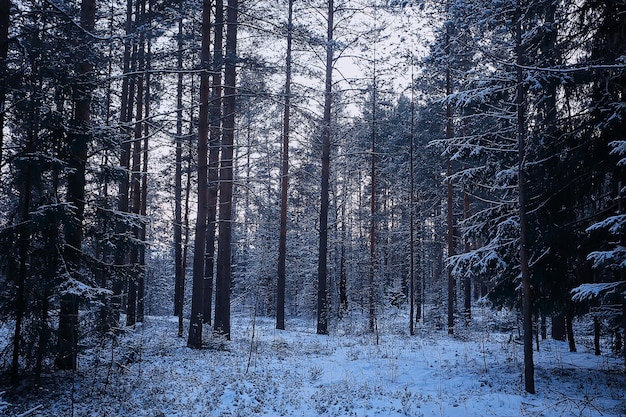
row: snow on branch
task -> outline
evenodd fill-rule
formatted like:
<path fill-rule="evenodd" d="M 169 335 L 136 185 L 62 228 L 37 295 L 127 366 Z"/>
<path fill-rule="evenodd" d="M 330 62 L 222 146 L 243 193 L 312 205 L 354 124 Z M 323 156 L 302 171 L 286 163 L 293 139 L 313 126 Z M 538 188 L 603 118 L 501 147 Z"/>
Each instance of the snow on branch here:
<path fill-rule="evenodd" d="M 614 155 L 625 156 L 619 161 L 618 162 L 618 166 L 626 165 L 626 140 L 617 140 L 619 141 L 614 141 L 610 143 L 611 148 L 610 154 Z"/>
<path fill-rule="evenodd" d="M 81 297 L 88 299 L 95 299 L 101 296 L 111 295 L 113 293 L 111 291 L 103 288 L 96 288 L 81 282 L 75 279 L 70 277 L 59 286 L 60 293 L 64 295 L 73 295 Z"/>
<path fill-rule="evenodd" d="M 622 292 L 626 287 L 626 281 L 616 281 L 618 282 L 598 283 L 593 283 L 583 284 L 571 290 L 572 298 L 573 302 L 579 302 L 591 300 L 600 296 L 603 296 L 613 292 L 618 292 L 621 286 Z"/>
<path fill-rule="evenodd" d="M 585 231 L 590 232 L 601 230 L 606 230 L 612 235 L 618 235 L 626 232 L 626 214 L 618 214 L 620 215 L 611 216 L 590 226 Z"/>
<path fill-rule="evenodd" d="M 590 253 L 587 257 L 587 259 L 593 262 L 593 268 L 605 267 L 609 269 L 626 269 L 626 247 L 619 245 L 614 248 L 615 249 L 604 251 L 595 251 Z"/>

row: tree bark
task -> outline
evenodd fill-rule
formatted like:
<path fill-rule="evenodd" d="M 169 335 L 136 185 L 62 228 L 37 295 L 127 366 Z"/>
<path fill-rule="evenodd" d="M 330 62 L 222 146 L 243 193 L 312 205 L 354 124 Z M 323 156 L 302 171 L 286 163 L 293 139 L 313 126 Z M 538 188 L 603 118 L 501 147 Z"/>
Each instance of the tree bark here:
<path fill-rule="evenodd" d="M 224 111 L 221 154 L 219 176 L 220 191 L 219 198 L 219 232 L 218 249 L 214 329 L 219 334 L 230 340 L 230 293 L 232 278 L 231 258 L 232 254 L 233 190 L 233 160 L 235 125 L 237 42 L 238 18 L 238 0 L 228 0 L 226 18 L 226 44 L 224 82 Z"/>
<path fill-rule="evenodd" d="M 570 305 L 567 312 L 566 319 L 566 327 L 568 343 L 570 352 L 575 352 L 577 351 L 574 334 L 573 327 L 573 307 Z"/>
<path fill-rule="evenodd" d="M 452 175 L 452 161 L 448 155 L 446 177 L 447 207 L 447 233 L 446 238 L 448 259 L 456 254 L 454 238 L 454 210 Z M 448 334 L 452 335 L 454 333 L 455 317 L 456 281 L 451 268 L 447 267 L 447 316 Z M 451 25 L 447 25 L 445 40 L 445 51 L 448 58 L 446 69 L 446 96 L 450 96 L 452 92 L 451 70 L 450 65 L 451 58 L 450 54 L 451 40 Z M 454 130 L 452 116 L 452 103 L 446 102 L 446 139 L 451 140 L 454 135 Z"/>
<path fill-rule="evenodd" d="M 552 324 L 551 329 L 551 336 L 554 340 L 565 341 L 566 339 L 566 335 L 565 314 L 556 314 L 552 316 L 551 323 Z"/>
<path fill-rule="evenodd" d="M 213 299 L 213 281 L 215 262 L 215 246 L 218 192 L 219 188 L 218 177 L 220 150 L 220 146 L 222 106 L 222 79 L 223 61 L 224 7 L 223 0 L 216 0 L 215 13 L 212 72 L 212 83 L 211 98 L 209 106 L 209 148 L 208 183 L 209 188 L 208 195 L 208 211 L 206 244 L 205 275 L 205 311 L 209 313 L 207 323 L 211 323 L 210 316 Z"/>
<path fill-rule="evenodd" d="M 594 331 L 594 354 L 597 356 L 601 355 L 600 341 L 601 333 L 601 324 L 600 319 L 596 316 L 593 317 Z"/>
<path fill-rule="evenodd" d="M 141 185 L 141 197 L 140 214 L 143 220 L 141 226 L 139 239 L 141 243 L 140 249 L 139 264 L 141 268 L 141 273 L 138 279 L 137 298 L 137 321 L 143 323 L 145 314 L 145 292 L 146 270 L 146 231 L 147 226 L 145 221 L 147 214 L 148 180 L 148 167 L 149 145 L 150 123 L 144 122 L 142 154 Z M 152 36 L 150 31 L 147 32 L 147 48 L 145 60 L 144 93 L 144 100 L 145 120 L 148 120 L 150 116 L 150 104 L 151 96 L 150 81 Z M 152 0 L 149 0 L 149 10 L 147 14 L 144 7 L 143 13 L 148 22 L 148 26 L 151 26 Z"/>
<path fill-rule="evenodd" d="M 521 10 L 518 5 L 515 13 L 516 17 L 515 24 L 516 57 L 517 61 L 516 74 L 517 87 L 515 104 L 517 109 L 518 170 L 518 185 L 520 236 L 520 264 L 522 280 L 522 304 L 523 326 L 524 366 L 524 376 L 525 390 L 530 394 L 535 394 L 532 329 L 533 325 L 532 316 L 532 292 L 527 239 L 528 233 L 528 224 L 526 208 L 526 175 L 525 171 L 526 147 L 525 92 L 523 67 L 523 52 L 521 18 Z"/>
<path fill-rule="evenodd" d="M 464 309 L 465 325 L 468 327 L 471 322 L 472 311 L 471 301 L 472 303 L 472 280 L 470 274 L 466 273 L 464 277 Z M 470 196 L 468 192 L 464 192 L 464 219 L 468 219 L 471 213 Z M 469 239 L 465 239 L 465 246 L 464 250 L 466 254 L 471 250 Z"/>
<path fill-rule="evenodd" d="M 174 193 L 175 207 L 173 231 L 174 237 L 175 286 L 174 287 L 174 315 L 181 317 L 183 313 L 184 295 L 183 291 L 184 287 L 185 272 L 183 268 L 182 207 L 182 166 L 183 144 L 183 80 L 184 82 L 183 68 L 183 2 L 179 2 L 178 9 L 177 58 L 177 98 L 175 152 L 175 180 Z M 182 337 L 183 329 L 179 326 L 178 333 L 178 337 Z"/>
<path fill-rule="evenodd" d="M 284 104 L 283 127 L 282 161 L 281 174 L 281 196 L 280 219 L 279 246 L 278 261 L 276 323 L 276 329 L 285 330 L 285 303 L 286 281 L 286 254 L 287 232 L 287 213 L 289 176 L 289 144 L 290 122 L 291 74 L 292 57 L 293 7 L 293 0 L 289 0 L 288 5 L 287 40 Z"/>
<path fill-rule="evenodd" d="M 198 199 L 196 225 L 195 230 L 192 287 L 192 302 L 187 346 L 197 349 L 202 348 L 203 316 L 203 294 L 207 217 L 208 188 L 207 167 L 208 141 L 209 70 L 210 51 L 209 50 L 211 26 L 210 22 L 211 4 L 210 0 L 203 0 L 202 21 L 202 37 L 200 59 L 202 71 L 200 77 L 200 106 L 198 118 L 198 153 L 197 158 L 198 186 Z"/>
<path fill-rule="evenodd" d="M 7 88 L 8 90 L 6 57 L 8 56 L 8 47 L 9 41 L 8 36 L 10 21 L 11 0 L 0 0 L 0 167 L 2 164 L 3 159 L 4 139 L 5 103 Z"/>
<path fill-rule="evenodd" d="M 415 190 L 414 159 L 415 114 L 414 93 L 413 62 L 411 64 L 411 97 L 410 112 L 409 157 L 409 177 L 410 181 L 409 200 L 409 240 L 410 261 L 409 282 L 409 332 L 412 337 L 415 333 L 415 321 L 414 316 L 416 292 L 415 289 L 415 238 L 414 211 L 415 199 L 414 194 Z"/>
<path fill-rule="evenodd" d="M 129 73 L 131 69 L 132 53 L 131 37 L 134 26 L 132 18 L 133 7 L 133 0 L 127 0 L 126 8 L 125 37 L 123 60 L 123 69 L 122 90 L 120 106 L 120 123 L 122 127 L 122 142 L 120 148 L 120 160 L 119 167 L 122 174 L 119 181 L 118 198 L 118 212 L 122 215 L 129 212 L 129 206 L 130 186 L 129 179 L 131 151 L 131 135 L 130 124 L 133 113 L 134 91 L 134 79 Z M 114 278 L 112 300 L 112 319 L 110 325 L 115 327 L 119 326 L 120 316 L 123 306 L 123 291 L 125 280 L 119 275 Z M 116 230 L 119 239 L 115 251 L 114 261 L 116 266 L 122 266 L 127 262 L 128 250 L 124 235 L 128 231 L 124 219 L 118 219 Z"/>
<path fill-rule="evenodd" d="M 131 188 L 132 212 L 137 220 L 141 211 L 141 168 L 144 104 L 145 95 L 144 89 L 145 43 L 145 35 L 143 31 L 140 34 L 136 52 L 137 61 L 136 92 L 136 108 L 132 159 L 131 174 Z M 140 240 L 141 226 L 136 223 L 133 227 L 133 234 L 136 241 L 131 248 L 131 256 L 130 263 L 135 271 L 129 279 L 127 309 L 127 315 L 126 326 L 134 326 L 137 320 L 137 310 L 138 288 L 140 278 L 143 273 L 140 263 L 140 249 L 138 241 Z M 143 24 L 145 11 L 145 0 L 138 0 L 136 4 L 136 18 L 139 27 Z"/>
<path fill-rule="evenodd" d="M 370 207 L 370 246 L 369 273 L 368 292 L 369 314 L 369 328 L 371 332 L 375 331 L 376 310 L 375 307 L 375 272 L 376 264 L 375 260 L 376 252 L 376 104 L 376 58 L 374 54 L 374 69 L 372 99 L 372 116 L 370 138 L 371 153 L 370 168 L 371 184 Z"/>
<path fill-rule="evenodd" d="M 317 321 L 317 334 L 328 334 L 327 265 L 328 239 L 329 186 L 330 166 L 331 132 L 332 82 L 333 58 L 333 51 L 332 46 L 334 22 L 334 0 L 328 0 L 326 56 L 325 79 L 325 94 L 321 142 L 321 170 L 319 240 L 318 267 Z"/>
<path fill-rule="evenodd" d="M 75 208 L 74 217 L 66 225 L 65 231 L 66 243 L 64 250 L 65 261 L 69 269 L 72 279 L 82 282 L 80 268 L 82 254 L 83 224 L 85 201 L 85 171 L 88 147 L 91 137 L 90 126 L 91 118 L 90 109 L 93 84 L 92 80 L 93 64 L 87 59 L 78 64 L 77 68 L 78 82 L 74 89 L 75 121 L 73 131 L 68 134 L 69 159 L 68 163 L 69 171 L 67 179 L 67 201 Z M 73 294 L 62 294 L 60 302 L 57 357 L 55 363 L 61 369 L 76 369 L 77 359 L 78 325 L 78 297 Z M 96 0 L 82 0 L 80 22 L 82 29 L 88 32 L 92 32 L 95 26 Z"/>

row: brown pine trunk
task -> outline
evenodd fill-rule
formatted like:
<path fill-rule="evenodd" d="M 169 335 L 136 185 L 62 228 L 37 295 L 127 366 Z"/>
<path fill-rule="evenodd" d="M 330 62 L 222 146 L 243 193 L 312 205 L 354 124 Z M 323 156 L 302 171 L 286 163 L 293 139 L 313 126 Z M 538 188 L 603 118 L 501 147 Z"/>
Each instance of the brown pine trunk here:
<path fill-rule="evenodd" d="M 566 326 L 567 336 L 569 347 L 570 352 L 575 352 L 577 351 L 574 334 L 573 327 L 573 306 L 568 306 L 568 311 L 566 317 Z"/>
<path fill-rule="evenodd" d="M 465 325 L 469 326 L 471 319 L 472 285 L 472 280 L 470 275 L 466 274 L 464 278 L 464 307 Z M 471 212 L 470 197 L 468 193 L 464 191 L 464 219 L 469 219 Z M 464 250 L 466 254 L 471 250 L 469 239 L 465 239 L 465 246 Z"/>
<path fill-rule="evenodd" d="M 293 0 L 289 0 L 288 4 L 287 41 L 284 102 L 282 160 L 281 175 L 281 195 L 280 222 L 279 243 L 276 310 L 276 329 L 285 330 L 285 303 L 286 281 L 286 254 L 287 232 L 287 212 L 289 176 L 289 146 L 291 82 L 292 38 Z"/>
<path fill-rule="evenodd" d="M 19 368 L 20 342 L 22 335 L 22 327 L 26 306 L 26 295 L 25 286 L 28 274 L 28 255 L 30 248 L 30 222 L 28 222 L 31 202 L 31 182 L 30 173 L 26 172 L 19 192 L 20 204 L 20 223 L 22 224 L 18 236 L 18 248 L 19 261 L 17 267 L 15 283 L 16 287 L 15 304 L 15 325 L 13 337 L 12 366 L 11 364 L 11 382 L 16 385 L 19 381 Z M 32 126 L 31 128 L 31 137 L 28 142 L 32 144 Z M 31 117 L 31 126 L 34 122 L 34 117 Z M 27 142 L 27 153 L 29 146 Z"/>
<path fill-rule="evenodd" d="M 219 187 L 218 180 L 220 148 L 221 124 L 223 52 L 224 14 L 224 7 L 223 0 L 216 0 L 215 13 L 212 72 L 212 80 L 211 99 L 209 105 L 209 150 L 208 173 L 208 212 L 206 242 L 205 275 L 205 293 L 204 308 L 207 315 L 205 319 L 207 323 L 211 324 L 211 314 L 213 299 L 213 282 L 215 262 L 215 247 L 218 193 Z"/>
<path fill-rule="evenodd" d="M 203 317 L 203 294 L 207 217 L 207 196 L 208 186 L 207 182 L 208 128 L 209 82 L 209 76 L 208 72 L 210 56 L 209 49 L 211 27 L 210 22 L 211 4 L 210 0 L 204 0 L 202 15 L 202 39 L 200 56 L 201 66 L 204 70 L 200 77 L 200 106 L 199 113 L 197 171 L 198 169 L 198 203 L 196 225 L 195 230 L 192 287 L 192 301 L 189 334 L 187 343 L 189 347 L 198 349 L 202 347 Z"/>
<path fill-rule="evenodd" d="M 183 294 L 185 274 L 183 267 L 182 208 L 182 166 L 183 144 L 183 84 L 184 78 L 182 70 L 183 70 L 183 2 L 179 2 L 178 6 L 178 27 L 177 44 L 178 48 L 177 55 L 177 99 L 175 153 L 175 182 L 174 191 L 175 207 L 173 231 L 174 243 L 175 279 L 174 294 L 174 315 L 182 318 L 184 298 Z M 178 333 L 178 337 L 183 337 L 183 328 L 179 326 Z"/>
<path fill-rule="evenodd" d="M 523 61 L 523 53 L 521 19 L 521 11 L 518 6 L 516 10 L 516 50 L 517 66 L 516 73 L 517 89 L 516 96 L 517 118 L 518 160 L 518 182 L 520 237 L 520 264 L 522 280 L 522 304 L 523 326 L 524 366 L 524 376 L 525 390 L 531 394 L 535 394 L 532 327 L 533 329 L 532 312 L 532 295 L 527 238 L 528 234 L 528 228 L 526 194 L 525 151 L 526 128 L 524 75 L 522 67 Z"/>
<path fill-rule="evenodd" d="M 143 323 L 145 314 L 145 291 L 146 269 L 146 245 L 145 247 L 147 227 L 144 220 L 141 225 L 139 240 L 143 243 L 140 248 L 139 264 L 141 268 L 141 272 L 138 279 L 137 310 L 137 321 Z M 148 173 L 149 139 L 150 128 L 150 124 L 145 121 L 144 125 L 142 155 L 141 188 L 141 196 L 140 215 L 145 220 L 147 215 Z M 144 100 L 145 118 L 147 121 L 150 116 L 150 106 L 151 94 L 150 85 L 151 53 L 151 32 L 148 30 L 147 39 L 147 52 L 145 62 L 145 96 Z M 148 26 L 151 26 L 150 14 L 152 7 L 152 0 L 149 0 L 150 9 L 147 15 L 143 12 L 147 16 L 148 22 Z"/>
<path fill-rule="evenodd" d="M 369 270 L 368 293 L 369 315 L 369 328 L 371 332 L 375 331 L 376 310 L 375 309 L 375 284 L 374 280 L 375 276 L 376 228 L 376 146 L 376 73 L 375 62 L 376 58 L 374 55 L 374 72 L 372 98 L 372 110 L 371 133 L 370 137 L 371 143 L 371 157 L 370 166 L 371 184 L 370 207 L 370 249 Z"/>
<path fill-rule="evenodd" d="M 333 50 L 331 44 L 333 39 L 334 15 L 334 0 L 328 0 L 327 30 L 325 95 L 321 142 L 322 148 L 321 165 L 320 210 L 318 268 L 317 320 L 317 334 L 328 334 L 328 321 L 327 268 L 328 234 L 329 190 L 330 162 L 330 151 L 331 145 L 330 141 L 332 93 Z"/>
<path fill-rule="evenodd" d="M 566 333 L 565 314 L 557 314 L 552 316 L 551 323 L 552 324 L 551 329 L 551 337 L 555 340 L 566 341 Z"/>
<path fill-rule="evenodd" d="M 452 161 L 448 155 L 446 176 L 447 206 L 447 233 L 446 238 L 448 259 L 456 254 L 455 248 L 454 235 L 453 192 L 453 188 L 451 176 L 453 172 L 452 169 Z M 455 311 L 456 287 L 456 282 L 451 267 L 447 267 L 447 316 L 448 334 L 454 334 L 455 319 L 454 315 Z M 450 140 L 454 137 L 454 132 L 452 116 L 452 105 L 448 102 L 446 105 L 446 139 Z M 446 69 L 446 96 L 450 96 L 452 92 L 451 69 L 448 61 Z M 447 30 L 445 38 L 445 51 L 448 56 L 450 62 L 450 46 L 451 42 L 450 37 L 451 26 L 447 26 Z"/>
<path fill-rule="evenodd" d="M 237 42 L 238 18 L 238 0 L 228 0 L 226 18 L 226 29 L 224 85 L 224 111 L 219 178 L 220 189 L 219 200 L 219 233 L 217 267 L 215 313 L 214 329 L 219 334 L 230 340 L 230 293 L 232 278 L 231 260 L 232 254 L 233 191 L 233 160 L 235 125 Z"/>
<path fill-rule="evenodd" d="M 600 341 L 601 333 L 601 323 L 598 317 L 594 315 L 593 319 L 594 327 L 594 354 L 597 356 L 601 355 Z"/>
<path fill-rule="evenodd" d="M 118 212 L 122 215 L 129 212 L 129 205 L 130 187 L 129 178 L 131 151 L 131 136 L 130 123 L 132 119 L 134 98 L 134 78 L 130 75 L 132 58 L 131 53 L 131 37 L 134 26 L 132 19 L 133 5 L 133 0 L 127 0 L 125 30 L 126 38 L 124 46 L 122 92 L 120 106 L 120 123 L 122 127 L 122 142 L 120 148 L 120 163 L 119 167 L 121 173 L 118 194 Z M 120 316 L 123 306 L 123 291 L 125 282 L 124 278 L 118 276 L 114 278 L 112 299 L 113 309 L 111 326 L 119 326 Z M 120 219 L 116 228 L 116 232 L 120 240 L 115 250 L 114 263 L 119 266 L 126 264 L 128 255 L 126 244 L 123 237 L 127 230 L 126 222 Z"/>
<path fill-rule="evenodd" d="M 415 313 L 414 315 L 416 298 L 415 283 L 415 220 L 414 216 L 415 204 L 414 190 L 415 186 L 414 163 L 414 147 L 415 123 L 414 88 L 413 63 L 411 63 L 411 93 L 410 116 L 409 153 L 409 177 L 410 181 L 409 198 L 409 251 L 410 255 L 409 288 L 409 329 L 410 335 L 415 335 Z"/>
<path fill-rule="evenodd" d="M 136 96 L 136 109 L 131 174 L 132 194 L 132 212 L 138 217 L 141 212 L 141 166 L 144 107 L 144 84 L 145 78 L 143 73 L 145 64 L 145 36 L 142 30 L 140 34 L 139 43 L 136 54 L 137 60 L 137 68 L 136 85 L 137 89 Z M 136 271 L 129 280 L 127 308 L 127 315 L 126 326 L 134 326 L 137 320 L 137 311 L 138 289 L 139 282 L 143 273 L 140 263 L 140 254 L 141 250 L 136 242 L 131 249 L 131 256 L 130 263 Z M 136 5 L 136 18 L 140 25 L 144 23 L 145 7 L 145 0 L 139 0 Z M 141 226 L 136 224 L 133 228 L 133 235 L 138 242 L 141 234 Z"/>
<path fill-rule="evenodd" d="M 80 79 L 79 87 L 75 87 L 74 96 L 76 130 L 68 134 L 69 153 L 67 185 L 67 201 L 75 208 L 74 217 L 66 225 L 65 229 L 66 245 L 64 249 L 65 262 L 70 271 L 72 278 L 80 281 L 81 255 L 83 232 L 83 222 L 85 203 L 85 171 L 88 147 L 91 138 L 90 127 L 91 116 L 90 111 L 92 84 L 90 80 L 93 76 L 93 66 L 88 59 L 78 64 L 77 74 Z M 62 369 L 76 369 L 76 364 L 78 329 L 78 299 L 76 295 L 64 293 L 61 297 L 59 314 L 58 347 L 56 365 Z M 81 7 L 81 27 L 88 32 L 92 32 L 95 26 L 96 0 L 82 0 Z"/>
<path fill-rule="evenodd" d="M 5 104 L 7 84 L 6 78 L 7 72 L 6 59 L 8 55 L 8 36 L 10 21 L 11 0 L 0 0 L 0 166 L 3 159 L 4 137 Z"/>

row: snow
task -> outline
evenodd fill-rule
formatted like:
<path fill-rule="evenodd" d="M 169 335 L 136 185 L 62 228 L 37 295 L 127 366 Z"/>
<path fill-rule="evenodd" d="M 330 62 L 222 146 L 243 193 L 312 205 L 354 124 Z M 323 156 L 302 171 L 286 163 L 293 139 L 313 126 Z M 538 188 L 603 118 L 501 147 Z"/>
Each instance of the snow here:
<path fill-rule="evenodd" d="M 42 389 L 3 406 L 10 417 L 28 411 L 33 416 L 210 416 L 215 417 L 238 416 L 447 416 L 547 416 L 623 416 L 626 412 L 626 378 L 622 361 L 610 354 L 593 356 L 590 338 L 579 336 L 579 353 L 570 353 L 565 342 L 543 340 L 540 352 L 535 352 L 537 395 L 524 393 L 522 377 L 523 355 L 514 314 L 507 315 L 481 308 L 477 309 L 470 329 L 459 328 L 454 338 L 443 331 L 430 330 L 434 323 L 418 324 L 415 337 L 406 335 L 406 315 L 391 311 L 378 322 L 378 337 L 365 331 L 367 318 L 356 316 L 337 324 L 330 336 L 315 335 L 314 320 L 292 319 L 287 321 L 288 331 L 275 331 L 272 318 L 256 318 L 253 334 L 252 316 L 240 313 L 233 315 L 233 341 L 207 340 L 207 349 L 191 350 L 185 346 L 186 339 L 176 338 L 176 318 L 148 317 L 145 325 L 129 331 L 114 345 L 107 344 L 82 352 L 76 374 L 58 372 L 44 377 Z"/>
<path fill-rule="evenodd" d="M 626 286 L 626 281 L 615 281 L 617 282 L 599 283 L 592 283 L 582 284 L 571 291 L 573 301 L 578 302 L 590 300 L 599 296 L 608 293 L 613 292 L 617 290 L 621 287 Z"/>

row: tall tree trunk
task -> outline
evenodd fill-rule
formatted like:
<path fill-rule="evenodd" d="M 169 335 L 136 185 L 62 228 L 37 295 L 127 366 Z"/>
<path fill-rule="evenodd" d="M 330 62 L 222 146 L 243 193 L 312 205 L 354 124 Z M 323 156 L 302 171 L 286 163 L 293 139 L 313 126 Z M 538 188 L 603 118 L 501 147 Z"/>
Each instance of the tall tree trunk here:
<path fill-rule="evenodd" d="M 373 62 L 374 68 L 372 98 L 372 116 L 370 138 L 371 153 L 370 168 L 371 184 L 370 207 L 370 248 L 368 293 L 369 315 L 369 328 L 371 332 L 375 331 L 376 310 L 375 305 L 375 299 L 376 239 L 376 111 L 377 99 L 376 95 L 377 91 L 376 63 L 375 48 Z"/>
<path fill-rule="evenodd" d="M 141 212 L 141 166 L 142 148 L 144 105 L 145 94 L 144 90 L 145 48 L 145 38 L 144 29 L 142 29 L 139 38 L 139 43 L 137 46 L 137 68 L 136 85 L 137 89 L 136 94 L 136 107 L 131 175 L 132 212 L 137 220 Z M 141 225 L 135 224 L 133 228 L 133 235 L 136 240 L 131 249 L 131 257 L 130 262 L 135 272 L 129 280 L 127 310 L 127 318 L 126 322 L 127 326 L 134 326 L 137 320 L 137 313 L 138 285 L 143 272 L 140 262 L 140 254 L 141 250 L 139 242 L 141 233 Z M 136 4 L 136 20 L 139 26 L 143 25 L 145 13 L 145 0 L 138 0 Z"/>
<path fill-rule="evenodd" d="M 26 312 L 26 283 L 28 275 L 28 258 L 31 237 L 29 217 L 31 202 L 31 173 L 27 170 L 22 173 L 23 177 L 21 186 L 19 190 L 20 218 L 21 225 L 18 235 L 18 251 L 19 261 L 17 266 L 15 284 L 16 288 L 15 303 L 15 324 L 13 338 L 12 365 L 11 366 L 11 382 L 16 385 L 19 381 L 19 369 L 20 343 L 22 335 L 22 331 L 23 319 Z M 28 141 L 26 145 L 26 152 L 30 153 L 30 148 L 32 144 L 34 129 L 35 118 L 34 103 L 31 113 L 31 126 Z"/>
<path fill-rule="evenodd" d="M 447 233 L 446 238 L 448 259 L 456 254 L 454 236 L 453 189 L 452 178 L 452 161 L 448 155 L 446 176 L 447 202 Z M 451 267 L 447 267 L 447 316 L 448 334 L 454 334 L 455 318 L 456 282 Z M 447 56 L 446 71 L 446 96 L 448 97 L 452 94 L 451 67 L 451 25 L 447 25 L 445 39 L 445 52 Z M 452 115 L 452 106 L 450 102 L 446 102 L 446 139 L 451 140 L 454 135 Z"/>
<path fill-rule="evenodd" d="M 202 71 L 200 78 L 200 105 L 199 112 L 197 171 L 198 169 L 198 203 L 194 243 L 193 271 L 192 284 L 192 301 L 189 334 L 187 343 L 189 347 L 199 349 L 202 345 L 203 319 L 202 315 L 203 309 L 203 294 L 207 217 L 207 196 L 208 186 L 207 181 L 208 131 L 209 81 L 209 69 L 210 53 L 209 48 L 211 27 L 210 22 L 211 4 L 210 0 L 203 0 L 202 21 L 202 37 L 200 59 Z"/>
<path fill-rule="evenodd" d="M 75 208 L 74 217 L 66 225 L 65 233 L 66 243 L 64 250 L 65 261 L 70 271 L 72 279 L 81 281 L 80 267 L 82 254 L 83 224 L 85 201 L 85 174 L 88 146 L 91 138 L 90 125 L 91 120 L 90 107 L 93 84 L 92 79 L 93 64 L 87 59 L 78 64 L 77 71 L 79 81 L 74 91 L 75 115 L 75 122 L 74 131 L 68 134 L 69 159 L 68 163 L 69 171 L 67 179 L 67 201 Z M 78 326 L 78 297 L 73 294 L 62 294 L 60 304 L 58 338 L 58 347 L 56 365 L 62 369 L 76 369 Z M 93 32 L 95 25 L 96 0 L 82 0 L 80 21 L 82 29 L 88 32 Z"/>
<path fill-rule="evenodd" d="M 447 198 L 447 232 L 446 236 L 447 250 L 447 256 L 451 257 L 455 255 L 454 225 L 453 202 L 452 167 L 452 162 L 448 157 L 447 166 L 446 178 Z M 447 316 L 448 334 L 454 334 L 455 318 L 456 281 L 452 271 L 452 267 L 447 267 Z M 453 136 L 452 128 L 451 105 L 447 103 L 446 110 L 447 117 L 446 130 L 446 137 L 450 140 Z M 447 83 L 449 86 L 449 77 L 447 74 Z M 448 94 L 451 94 L 450 89 Z"/>
<path fill-rule="evenodd" d="M 177 100 L 175 150 L 175 185 L 174 189 L 175 209 L 175 215 L 173 228 L 174 242 L 175 277 L 174 296 L 174 315 L 182 318 L 184 299 L 184 293 L 183 293 L 185 274 L 183 267 L 182 210 L 182 166 L 183 144 L 183 83 L 184 79 L 183 70 L 183 2 L 178 2 L 178 10 L 177 59 Z M 183 337 L 183 329 L 179 326 L 178 333 L 178 337 Z"/>
<path fill-rule="evenodd" d="M 565 341 L 566 339 L 566 328 L 565 315 L 561 313 L 552 316 L 551 321 L 551 336 L 554 340 Z"/>
<path fill-rule="evenodd" d="M 574 309 L 572 305 L 568 303 L 566 318 L 566 327 L 568 343 L 570 352 L 575 352 L 577 351 L 574 334 L 573 327 L 573 321 Z"/>
<path fill-rule="evenodd" d="M 2 167 L 4 143 L 4 131 L 5 109 L 5 102 L 8 83 L 6 79 L 7 75 L 7 70 L 6 59 L 8 55 L 8 36 L 10 21 L 11 0 L 0 0 L 0 165 Z"/>
<path fill-rule="evenodd" d="M 526 95 L 524 83 L 524 75 L 522 67 L 524 61 L 523 56 L 524 52 L 522 41 L 521 10 L 518 3 L 515 14 L 516 18 L 515 22 L 516 54 L 517 63 L 516 72 L 517 89 L 515 102 L 517 110 L 518 167 L 518 182 L 520 237 L 520 264 L 522 280 L 522 302 L 524 361 L 524 376 L 525 390 L 530 394 L 535 394 L 533 351 L 533 341 L 532 332 L 533 328 L 532 313 L 532 294 L 527 237 L 528 231 L 527 209 L 525 160 L 526 156 L 526 121 L 525 106 Z"/>
<path fill-rule="evenodd" d="M 209 104 L 209 151 L 208 174 L 208 212 L 206 242 L 205 275 L 205 296 L 204 307 L 208 315 L 205 319 L 207 323 L 211 322 L 211 313 L 213 298 L 213 281 L 215 262 L 215 250 L 217 207 L 219 185 L 218 180 L 221 127 L 223 50 L 224 18 L 224 7 L 223 0 L 216 0 L 213 49 L 211 100 Z"/>
<path fill-rule="evenodd" d="M 318 273 L 317 316 L 317 334 L 328 334 L 328 320 L 327 269 L 328 233 L 329 189 L 331 134 L 332 81 L 333 59 L 333 50 L 332 46 L 334 22 L 334 0 L 328 0 L 327 31 L 325 80 L 325 94 L 321 142 L 322 147 L 321 164 L 321 186 L 319 236 Z"/>
<path fill-rule="evenodd" d="M 132 57 L 131 56 L 132 49 L 131 40 L 134 27 L 132 18 L 133 8 L 133 0 L 127 0 L 126 9 L 125 38 L 123 60 L 123 70 L 122 91 L 120 105 L 120 123 L 122 127 L 122 142 L 120 148 L 120 175 L 118 194 L 118 212 L 122 215 L 129 212 L 129 206 L 130 186 L 129 179 L 131 151 L 131 140 L 132 132 L 130 126 L 133 113 L 134 91 L 134 79 L 130 74 Z M 119 326 L 120 316 L 123 306 L 123 292 L 125 280 L 119 271 L 114 278 L 112 299 L 113 309 L 111 326 Z M 115 250 L 114 264 L 122 267 L 127 261 L 127 243 L 124 236 L 127 231 L 127 227 L 123 219 L 119 219 L 116 231 L 119 241 Z"/>
<path fill-rule="evenodd" d="M 411 63 L 411 86 L 410 123 L 409 146 L 409 177 L 410 181 L 409 198 L 409 244 L 410 260 L 409 283 L 409 305 L 410 309 L 409 316 L 409 331 L 412 336 L 415 334 L 415 322 L 414 315 L 416 294 L 415 287 L 415 223 L 414 209 L 415 201 L 414 194 L 415 190 L 414 159 L 414 149 L 415 121 L 414 92 L 413 63 Z"/>
<path fill-rule="evenodd" d="M 147 215 L 148 177 L 148 165 L 150 125 L 147 121 L 150 116 L 150 102 L 151 98 L 150 79 L 151 62 L 152 54 L 152 38 L 151 31 L 147 32 L 147 49 L 145 61 L 145 87 L 144 100 L 145 118 L 143 135 L 142 158 L 141 183 L 141 197 L 140 214 L 143 220 L 141 226 L 139 239 L 141 243 L 140 250 L 139 263 L 141 267 L 141 273 L 138 278 L 137 299 L 137 321 L 144 323 L 145 307 L 146 261 L 146 239 L 147 225 L 145 220 Z M 147 14 L 144 8 L 143 13 L 147 20 L 149 28 L 152 24 L 151 17 L 153 0 L 149 0 L 149 10 Z"/>
<path fill-rule="evenodd" d="M 230 293 L 232 278 L 231 260 L 232 254 L 233 191 L 233 157 L 235 129 L 236 79 L 237 49 L 238 14 L 238 0 L 228 0 L 226 18 L 225 68 L 224 75 L 224 110 L 222 140 L 219 176 L 220 191 L 219 196 L 219 232 L 218 249 L 214 329 L 219 334 L 230 340 Z"/>
<path fill-rule="evenodd" d="M 341 240 L 339 282 L 339 318 L 343 318 L 348 310 L 348 291 L 347 282 L 346 259 L 346 246 L 347 244 L 346 239 L 347 235 L 346 204 L 344 203 L 341 207 Z"/>
<path fill-rule="evenodd" d="M 464 307 L 465 325 L 469 326 L 471 319 L 472 285 L 472 280 L 470 274 L 466 273 L 464 277 Z M 464 192 L 464 219 L 468 219 L 471 213 L 470 196 L 468 192 Z M 471 248 L 469 239 L 466 239 L 464 249 L 465 253 L 469 252 Z"/>
<path fill-rule="evenodd" d="M 287 212 L 289 176 L 289 143 L 290 121 L 291 70 L 292 60 L 292 37 L 293 27 L 292 23 L 293 15 L 293 0 L 289 0 L 288 5 L 287 41 L 284 104 L 283 127 L 282 161 L 281 174 L 281 196 L 280 219 L 279 246 L 278 261 L 276 323 L 276 329 L 285 330 L 285 303 L 286 281 L 286 254 L 287 232 Z"/>

